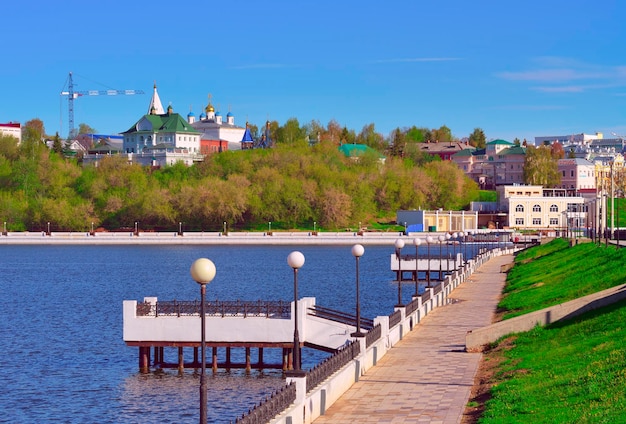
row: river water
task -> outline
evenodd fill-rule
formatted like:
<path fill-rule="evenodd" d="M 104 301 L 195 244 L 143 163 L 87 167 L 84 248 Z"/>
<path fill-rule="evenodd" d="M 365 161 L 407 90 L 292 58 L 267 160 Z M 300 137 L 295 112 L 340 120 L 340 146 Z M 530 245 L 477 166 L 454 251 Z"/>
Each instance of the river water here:
<path fill-rule="evenodd" d="M 192 423 L 198 420 L 199 374 L 187 369 L 181 377 L 175 369 L 139 374 L 137 348 L 126 347 L 122 337 L 122 300 L 142 300 L 146 296 L 156 296 L 161 300 L 199 300 L 199 286 L 190 278 L 189 267 L 199 257 L 209 257 L 217 267 L 216 277 L 207 288 L 207 300 L 293 300 L 293 272 L 285 260 L 291 251 L 300 250 L 307 260 L 298 275 L 300 297 L 315 297 L 318 305 L 353 313 L 355 303 L 355 260 L 348 246 L 43 246 L 0 246 L 0 341 L 3 363 L 0 367 L 0 422 L 127 423 Z M 229 423 L 284 383 L 281 371 L 253 370 L 249 375 L 240 370 L 212 372 L 208 369 L 208 420 L 213 423 Z M 397 301 L 397 286 L 390 268 L 391 246 L 367 246 L 360 263 L 361 316 L 369 318 L 390 314 Z M 303 368 L 311 368 L 323 358 L 323 354 L 304 349 Z M 407 303 L 414 292 L 413 284 L 404 284 L 402 298 Z M 427 254 L 422 245 L 420 255 Z"/>

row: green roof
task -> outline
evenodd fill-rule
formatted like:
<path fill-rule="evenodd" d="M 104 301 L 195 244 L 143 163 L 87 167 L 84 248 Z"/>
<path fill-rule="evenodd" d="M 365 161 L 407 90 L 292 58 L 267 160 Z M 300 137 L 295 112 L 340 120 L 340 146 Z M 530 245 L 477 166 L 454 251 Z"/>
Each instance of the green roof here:
<path fill-rule="evenodd" d="M 455 153 L 453 156 L 458 157 L 470 157 L 474 155 L 475 149 L 464 149 Z"/>
<path fill-rule="evenodd" d="M 169 114 L 158 115 L 150 114 L 145 115 L 128 130 L 121 134 L 138 133 L 156 133 L 160 132 L 177 133 L 184 133 L 199 134 L 200 132 L 192 127 L 179 113 L 173 113 Z M 138 130 L 139 123 L 145 119 L 150 122 L 152 129 Z"/>
<path fill-rule="evenodd" d="M 505 149 L 498 154 L 502 155 L 525 155 L 527 151 L 523 147 L 513 145 L 515 146 Z"/>
<path fill-rule="evenodd" d="M 485 144 L 490 145 L 509 145 L 513 146 L 514 144 L 510 142 L 500 139 L 496 139 Z"/>
<path fill-rule="evenodd" d="M 357 157 L 362 156 L 368 152 L 373 152 L 377 154 L 380 158 L 384 158 L 384 156 L 374 149 L 366 145 L 360 144 L 344 144 L 339 147 L 339 149 L 345 156 L 350 157 Z"/>

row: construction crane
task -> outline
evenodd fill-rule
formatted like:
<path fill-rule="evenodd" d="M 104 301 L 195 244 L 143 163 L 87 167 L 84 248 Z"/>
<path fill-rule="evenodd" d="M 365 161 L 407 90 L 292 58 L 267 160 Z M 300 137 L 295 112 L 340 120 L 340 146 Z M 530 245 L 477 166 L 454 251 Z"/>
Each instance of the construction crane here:
<path fill-rule="evenodd" d="M 68 91 L 61 91 L 61 96 L 68 96 L 69 132 L 68 139 L 72 139 L 77 135 L 74 125 L 74 100 L 79 97 L 84 96 L 99 96 L 103 95 L 110 96 L 144 94 L 144 91 L 140 90 L 115 90 L 111 89 L 107 90 L 90 90 L 84 91 L 74 90 L 74 86 L 72 72 L 70 72 L 67 85 Z"/>

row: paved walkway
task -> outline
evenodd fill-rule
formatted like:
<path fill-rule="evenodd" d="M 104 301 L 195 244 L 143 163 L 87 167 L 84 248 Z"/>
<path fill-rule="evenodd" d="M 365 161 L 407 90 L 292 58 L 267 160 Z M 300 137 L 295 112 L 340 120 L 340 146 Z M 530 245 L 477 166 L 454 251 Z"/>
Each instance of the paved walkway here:
<path fill-rule="evenodd" d="M 484 264 L 465 282 L 451 293 L 452 302 L 431 312 L 408 334 L 398 343 L 372 368 L 320 417 L 314 421 L 315 424 L 412 423 L 426 423 L 437 424 L 460 423 L 469 396 L 482 354 L 464 352 L 466 331 L 491 324 L 507 274 L 500 273 L 500 266 L 514 261 L 512 254 L 494 258 Z"/>

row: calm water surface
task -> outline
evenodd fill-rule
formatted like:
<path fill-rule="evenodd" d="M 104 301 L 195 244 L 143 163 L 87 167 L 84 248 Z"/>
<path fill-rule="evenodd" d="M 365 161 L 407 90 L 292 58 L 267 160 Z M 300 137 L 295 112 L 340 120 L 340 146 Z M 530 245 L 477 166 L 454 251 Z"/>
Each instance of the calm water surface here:
<path fill-rule="evenodd" d="M 207 288 L 207 298 L 223 300 L 293 300 L 293 273 L 285 260 L 291 251 L 300 250 L 307 260 L 299 273 L 299 297 L 312 296 L 322 306 L 354 313 L 355 295 L 355 261 L 348 246 L 245 246 L 0 246 L 0 341 L 4 362 L 0 368 L 0 410 L 0 422 L 129 423 L 175 423 L 198 422 L 199 374 L 189 369 L 180 377 L 175 369 L 143 374 L 138 373 L 138 349 L 125 346 L 122 337 L 122 300 L 142 300 L 144 296 L 156 296 L 161 300 L 199 300 L 199 286 L 190 278 L 189 269 L 193 261 L 200 257 L 208 257 L 216 264 L 217 276 Z M 209 422 L 226 424 L 284 384 L 280 371 L 220 371 L 215 374 L 208 370 Z M 391 313 L 397 300 L 397 285 L 393 283 L 394 274 L 388 269 L 393 246 L 368 246 L 360 262 L 361 305 L 362 316 L 370 318 Z M 304 349 L 303 368 L 310 368 L 323 358 L 323 354 Z M 415 286 L 406 283 L 402 295 L 405 302 L 410 300 Z M 166 355 L 176 350 L 165 348 L 166 360 L 176 361 Z M 427 253 L 420 247 L 420 255 Z"/>

